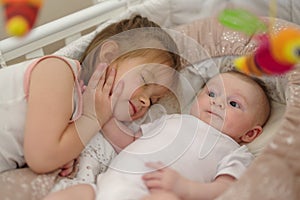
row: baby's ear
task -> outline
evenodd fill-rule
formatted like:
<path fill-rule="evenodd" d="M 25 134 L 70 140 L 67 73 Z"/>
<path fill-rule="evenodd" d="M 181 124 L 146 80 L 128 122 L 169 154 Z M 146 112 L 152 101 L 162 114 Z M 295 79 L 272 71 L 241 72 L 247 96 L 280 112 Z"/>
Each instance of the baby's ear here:
<path fill-rule="evenodd" d="M 100 52 L 100 56 L 101 62 L 104 62 L 109 64 L 118 56 L 119 52 L 119 46 L 116 42 L 112 40 L 107 40 L 109 41 L 106 41 L 102 44 Z"/>
<path fill-rule="evenodd" d="M 246 143 L 250 143 L 251 142 L 255 139 L 261 134 L 263 130 L 261 126 L 255 126 L 254 128 L 250 130 L 245 134 L 241 137 L 242 142 Z"/>

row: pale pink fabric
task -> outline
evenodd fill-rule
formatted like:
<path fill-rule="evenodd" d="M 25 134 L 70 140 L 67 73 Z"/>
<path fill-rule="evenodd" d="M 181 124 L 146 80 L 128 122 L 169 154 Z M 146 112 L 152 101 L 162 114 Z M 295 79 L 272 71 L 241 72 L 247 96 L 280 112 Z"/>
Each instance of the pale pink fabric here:
<path fill-rule="evenodd" d="M 0 174 L 0 199 L 11 200 L 39 200 L 46 196 L 52 188 L 54 184 L 59 178 L 58 171 L 51 173 L 47 174 L 39 175 L 33 172 L 28 168 L 20 168 L 22 169 L 17 169 L 4 172 Z"/>

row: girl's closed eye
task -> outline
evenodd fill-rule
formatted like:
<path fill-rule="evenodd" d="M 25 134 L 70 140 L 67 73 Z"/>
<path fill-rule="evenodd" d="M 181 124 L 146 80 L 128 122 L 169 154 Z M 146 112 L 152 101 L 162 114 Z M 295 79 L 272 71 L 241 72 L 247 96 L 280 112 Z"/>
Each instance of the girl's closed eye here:
<path fill-rule="evenodd" d="M 141 76 L 142 81 L 144 85 L 147 85 L 148 84 L 145 77 L 144 78 L 143 74 L 139 75 Z"/>
<path fill-rule="evenodd" d="M 154 76 L 152 72 L 146 69 L 144 69 L 140 72 L 140 76 L 142 81 L 144 85 L 149 85 L 150 83 L 154 83 Z"/>

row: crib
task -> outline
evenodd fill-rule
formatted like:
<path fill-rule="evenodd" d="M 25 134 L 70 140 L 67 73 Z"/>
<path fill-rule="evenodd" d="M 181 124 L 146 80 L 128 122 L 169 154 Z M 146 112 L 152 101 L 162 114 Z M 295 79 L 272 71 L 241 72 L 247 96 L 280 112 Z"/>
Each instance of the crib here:
<path fill-rule="evenodd" d="M 224 28 L 214 17 L 225 7 L 245 7 L 256 12 L 267 20 L 269 15 L 268 11 L 269 5 L 267 0 L 262 1 L 256 0 L 249 1 L 237 0 L 188 0 L 184 1 L 176 0 L 95 0 L 95 5 L 41 26 L 34 29 L 24 38 L 8 38 L 0 41 L 0 67 L 9 67 L 16 58 L 30 59 L 44 55 L 44 48 L 60 40 L 64 40 L 66 46 L 52 53 L 76 59 L 80 57 L 84 50 L 97 32 L 107 25 L 136 13 L 147 17 L 164 27 L 174 29 L 198 42 L 203 48 L 206 53 L 190 57 L 192 65 L 183 69 L 182 73 L 192 81 L 192 86 L 196 88 L 200 86 L 198 78 L 209 77 L 211 65 L 221 71 L 232 68 L 232 62 L 235 57 L 252 52 L 256 46 L 255 41 L 237 32 Z M 300 102 L 299 90 L 300 78 L 300 69 L 297 65 L 294 70 L 285 75 L 273 77 L 261 77 L 267 86 L 272 102 L 272 115 L 265 128 L 265 133 L 249 146 L 257 158 L 245 175 L 225 194 L 218 199 L 252 199 L 247 196 L 232 195 L 236 192 L 240 193 L 249 190 L 266 199 L 296 199 L 300 197 L 299 189 L 300 155 L 296 153 L 300 146 L 299 126 Z M 8 199 L 39 199 L 46 195 L 52 186 L 59 178 L 56 172 L 44 175 L 37 175 L 25 168 L 6 172 L 0 176 L 1 187 L 5 182 L 6 186 L 0 189 L 2 195 Z M 278 0 L 277 5 L 277 13 L 274 31 L 280 30 L 289 24 L 297 27 L 300 23 L 300 2 L 295 0 Z M 264 164 L 271 163 L 275 173 L 280 173 L 282 162 L 285 162 L 283 169 L 288 170 L 287 174 L 290 178 L 289 187 L 283 191 L 273 192 L 280 186 L 270 183 L 275 179 L 266 172 L 257 169 Z M 168 108 L 168 112 L 176 112 L 172 97 L 164 99 L 161 103 Z M 189 55 L 185 41 L 178 41 L 179 50 Z M 264 184 L 267 192 L 265 193 L 259 189 L 255 190 L 255 184 Z M 269 183 L 259 182 L 259 176 L 268 178 Z M 82 35 L 83 31 L 94 27 L 92 32 Z M 276 149 L 279 144 L 284 146 L 283 152 Z M 271 153 L 272 162 L 268 161 Z M 12 191 L 19 191 L 13 195 Z M 254 175 L 255 171 L 260 175 Z"/>

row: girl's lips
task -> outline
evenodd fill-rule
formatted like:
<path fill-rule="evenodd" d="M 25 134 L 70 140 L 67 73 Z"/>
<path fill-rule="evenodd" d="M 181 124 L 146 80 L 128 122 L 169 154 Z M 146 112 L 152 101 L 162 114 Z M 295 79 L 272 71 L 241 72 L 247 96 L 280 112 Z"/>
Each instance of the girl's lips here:
<path fill-rule="evenodd" d="M 133 112 L 133 116 L 137 111 L 137 110 L 134 104 L 130 101 L 129 102 L 130 106 L 131 105 Z"/>

